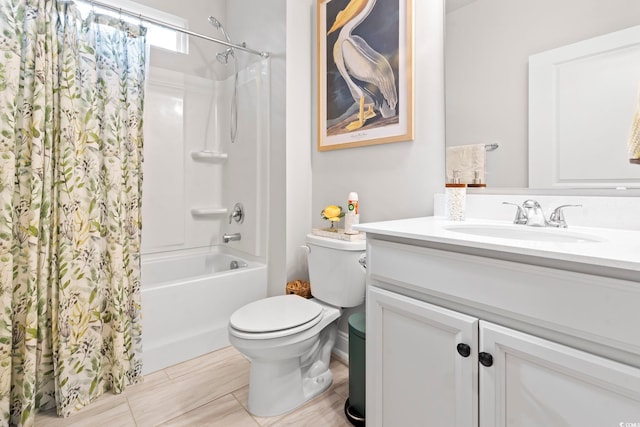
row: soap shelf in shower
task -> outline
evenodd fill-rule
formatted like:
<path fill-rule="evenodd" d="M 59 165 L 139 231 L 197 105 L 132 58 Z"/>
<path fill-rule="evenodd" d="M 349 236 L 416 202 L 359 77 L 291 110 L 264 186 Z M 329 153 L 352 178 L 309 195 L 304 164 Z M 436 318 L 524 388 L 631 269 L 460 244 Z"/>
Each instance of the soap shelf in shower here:
<path fill-rule="evenodd" d="M 194 208 L 190 210 L 192 217 L 209 217 L 214 216 L 225 215 L 229 212 L 227 208 Z"/>
<path fill-rule="evenodd" d="M 196 161 L 207 162 L 225 161 L 228 157 L 228 154 L 226 153 L 211 151 L 205 150 L 200 151 L 195 151 L 191 152 L 191 158 Z"/>

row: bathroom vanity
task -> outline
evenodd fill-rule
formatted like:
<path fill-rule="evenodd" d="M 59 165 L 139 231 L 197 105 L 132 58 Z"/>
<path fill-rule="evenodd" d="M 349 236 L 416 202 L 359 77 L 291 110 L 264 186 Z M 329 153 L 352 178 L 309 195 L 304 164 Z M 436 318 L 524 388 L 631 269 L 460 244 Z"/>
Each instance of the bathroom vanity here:
<path fill-rule="evenodd" d="M 565 229 L 534 228 L 502 221 L 472 220 L 454 223 L 438 216 L 359 225 L 359 230 L 367 232 L 367 426 L 425 426 L 486 427 L 509 426 L 609 426 L 640 425 L 640 231 L 576 227 Z"/>

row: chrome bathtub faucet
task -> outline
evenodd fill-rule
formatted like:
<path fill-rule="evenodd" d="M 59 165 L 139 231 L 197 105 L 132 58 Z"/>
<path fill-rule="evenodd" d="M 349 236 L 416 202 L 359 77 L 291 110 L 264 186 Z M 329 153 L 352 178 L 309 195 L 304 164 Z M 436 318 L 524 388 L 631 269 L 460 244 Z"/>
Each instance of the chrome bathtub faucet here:
<path fill-rule="evenodd" d="M 228 243 L 231 241 L 237 241 L 241 240 L 241 234 L 239 233 L 233 233 L 229 234 L 225 233 L 222 238 L 224 243 Z"/>
<path fill-rule="evenodd" d="M 513 223 L 537 227 L 544 227 L 546 226 L 560 228 L 567 228 L 567 224 L 562 209 L 568 207 L 582 207 L 582 205 L 569 205 L 571 204 L 562 205 L 554 209 L 549 218 L 549 220 L 546 220 L 540 204 L 535 200 L 528 199 L 521 206 L 517 204 L 509 202 L 502 202 L 505 204 L 516 206 L 517 208 L 516 216 Z"/>

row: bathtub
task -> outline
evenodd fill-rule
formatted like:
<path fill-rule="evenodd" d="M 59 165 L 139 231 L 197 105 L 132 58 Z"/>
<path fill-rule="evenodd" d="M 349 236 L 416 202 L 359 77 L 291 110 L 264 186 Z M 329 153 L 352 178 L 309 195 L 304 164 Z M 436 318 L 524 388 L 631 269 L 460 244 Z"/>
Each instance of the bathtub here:
<path fill-rule="evenodd" d="M 227 333 L 228 320 L 233 311 L 250 302 L 266 297 L 267 287 L 266 264 L 246 260 L 218 248 L 202 250 L 183 251 L 170 254 L 142 255 L 142 296 L 143 372 L 150 373 L 193 358 L 229 345 Z"/>

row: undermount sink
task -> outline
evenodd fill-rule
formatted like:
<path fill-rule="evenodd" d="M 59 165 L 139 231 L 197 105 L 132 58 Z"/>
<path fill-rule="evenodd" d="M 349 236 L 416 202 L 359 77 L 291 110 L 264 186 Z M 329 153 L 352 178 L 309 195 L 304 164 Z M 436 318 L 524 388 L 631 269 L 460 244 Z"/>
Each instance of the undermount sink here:
<path fill-rule="evenodd" d="M 505 239 L 520 240 L 536 242 L 577 243 L 583 242 L 588 243 L 602 242 L 604 240 L 598 237 L 570 231 L 566 229 L 552 228 L 546 227 L 542 228 L 530 227 L 522 225 L 504 226 L 497 225 L 461 224 L 459 225 L 452 225 L 443 227 L 448 231 L 470 235 Z"/>

